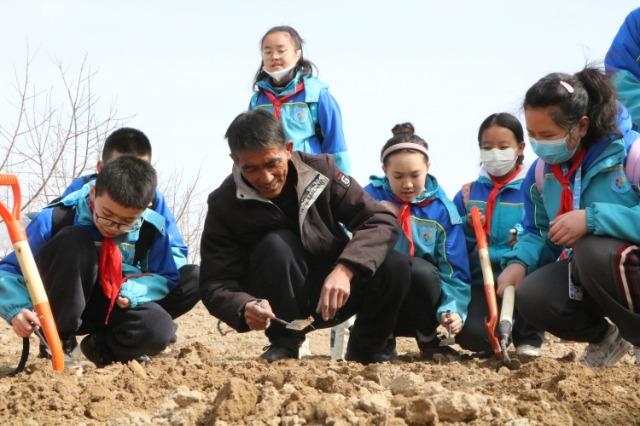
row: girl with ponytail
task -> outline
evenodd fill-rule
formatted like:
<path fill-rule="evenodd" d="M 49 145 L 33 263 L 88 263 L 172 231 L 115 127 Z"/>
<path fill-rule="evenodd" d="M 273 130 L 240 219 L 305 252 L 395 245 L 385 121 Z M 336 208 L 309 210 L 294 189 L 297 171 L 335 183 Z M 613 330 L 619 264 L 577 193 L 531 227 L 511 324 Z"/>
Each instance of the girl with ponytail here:
<path fill-rule="evenodd" d="M 452 336 L 458 334 L 465 323 L 470 294 L 468 260 L 461 219 L 455 207 L 440 187 L 434 176 L 428 174 L 430 164 L 427 143 L 414 133 L 414 127 L 409 123 L 403 123 L 392 128 L 393 137 L 382 147 L 381 160 L 385 177 L 371 177 L 371 183 L 364 189 L 375 199 L 382 203 L 396 215 L 402 231 L 395 250 L 412 257 L 411 268 L 411 286 L 399 315 L 394 335 L 415 337 L 422 357 L 428 359 L 438 352 L 454 352 L 447 346 L 442 346 L 435 330 L 440 324 L 448 328 Z"/>
<path fill-rule="evenodd" d="M 555 73 L 542 78 L 527 91 L 524 102 L 524 110 L 530 144 L 539 158 L 531 167 L 523 183 L 525 194 L 524 232 L 511 251 L 503 256 L 502 263 L 506 267 L 497 280 L 499 294 L 507 285 L 516 284 L 516 307 L 528 323 L 564 339 L 589 343 L 582 359 L 583 364 L 592 367 L 613 366 L 630 348 L 630 342 L 640 347 L 640 282 L 638 274 L 640 266 L 640 200 L 638 178 L 627 172 L 640 166 L 636 158 L 629 157 L 616 123 L 617 110 L 615 92 L 606 76 L 598 69 L 588 67 L 573 75 Z"/>

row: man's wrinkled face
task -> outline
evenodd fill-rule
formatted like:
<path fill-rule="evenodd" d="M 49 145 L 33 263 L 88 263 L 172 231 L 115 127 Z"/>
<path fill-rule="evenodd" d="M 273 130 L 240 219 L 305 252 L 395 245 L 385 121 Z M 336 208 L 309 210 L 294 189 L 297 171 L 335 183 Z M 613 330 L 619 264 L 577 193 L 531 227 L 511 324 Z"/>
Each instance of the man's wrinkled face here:
<path fill-rule="evenodd" d="M 268 199 L 272 199 L 280 195 L 285 185 L 288 172 L 288 162 L 291 158 L 292 146 L 292 142 L 287 142 L 284 147 L 277 144 L 271 144 L 267 148 L 260 150 L 248 150 L 240 152 L 233 157 L 235 163 L 245 180 L 263 197 Z"/>

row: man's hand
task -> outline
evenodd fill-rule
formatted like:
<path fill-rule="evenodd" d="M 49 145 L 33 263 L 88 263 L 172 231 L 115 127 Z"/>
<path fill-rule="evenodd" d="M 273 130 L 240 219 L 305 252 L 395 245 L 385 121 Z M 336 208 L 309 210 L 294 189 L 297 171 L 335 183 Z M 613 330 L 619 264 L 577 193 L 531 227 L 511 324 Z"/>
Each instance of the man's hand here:
<path fill-rule="evenodd" d="M 244 318 L 247 325 L 251 330 L 264 330 L 270 326 L 271 320 L 276 317 L 272 310 L 269 303 L 266 299 L 256 299 L 245 304 L 244 311 Z"/>
<path fill-rule="evenodd" d="M 549 238 L 554 244 L 567 247 L 573 246 L 575 242 L 587 233 L 586 212 L 585 210 L 573 210 L 557 217 L 550 223 Z"/>
<path fill-rule="evenodd" d="M 442 313 L 440 319 L 440 323 L 446 328 L 450 329 L 452 335 L 458 334 L 461 330 L 463 325 L 462 320 L 459 314 L 454 312 L 445 312 L 447 313 Z"/>
<path fill-rule="evenodd" d="M 496 293 L 498 297 L 502 297 L 504 292 L 505 288 L 511 285 L 515 286 L 517 288 L 526 276 L 526 270 L 524 266 L 518 263 L 512 263 L 505 268 L 500 274 L 497 279 L 497 286 Z"/>
<path fill-rule="evenodd" d="M 337 311 L 345 304 L 349 297 L 351 288 L 351 281 L 354 275 L 350 268 L 343 264 L 338 263 L 329 275 L 325 279 L 320 295 L 316 310 L 317 313 L 321 314 L 323 320 L 327 321 L 334 318 Z"/>
<path fill-rule="evenodd" d="M 14 331 L 17 336 L 22 337 L 28 337 L 33 331 L 36 327 L 40 327 L 39 319 L 36 313 L 30 310 L 26 309 L 22 309 L 22 311 L 16 315 L 11 319 L 11 323 Z"/>
<path fill-rule="evenodd" d="M 130 301 L 128 298 L 120 296 L 118 296 L 116 302 L 117 305 L 122 309 L 126 309 L 130 307 Z"/>

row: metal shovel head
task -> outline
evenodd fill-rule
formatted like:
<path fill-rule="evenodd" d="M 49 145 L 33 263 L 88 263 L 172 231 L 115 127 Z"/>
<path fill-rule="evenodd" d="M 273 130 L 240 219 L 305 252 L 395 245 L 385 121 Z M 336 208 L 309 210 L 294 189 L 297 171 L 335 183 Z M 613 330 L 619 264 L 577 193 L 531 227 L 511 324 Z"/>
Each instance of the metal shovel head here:
<path fill-rule="evenodd" d="M 455 339 L 452 337 L 447 337 L 440 340 L 439 345 L 440 347 L 449 346 L 455 344 Z"/>
<path fill-rule="evenodd" d="M 312 324 L 314 322 L 314 318 L 311 316 L 307 317 L 309 318 L 303 319 L 297 319 L 289 322 L 286 326 L 287 329 L 289 329 L 297 331 L 302 331 Z"/>

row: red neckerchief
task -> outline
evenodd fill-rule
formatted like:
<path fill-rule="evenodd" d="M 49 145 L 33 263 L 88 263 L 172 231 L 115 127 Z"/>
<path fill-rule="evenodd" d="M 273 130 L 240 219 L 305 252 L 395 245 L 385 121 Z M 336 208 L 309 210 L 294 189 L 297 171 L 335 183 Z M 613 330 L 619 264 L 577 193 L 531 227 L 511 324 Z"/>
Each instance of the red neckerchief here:
<path fill-rule="evenodd" d="M 403 232 L 409 243 L 409 252 L 410 256 L 414 256 L 415 251 L 412 234 L 411 225 L 411 208 L 415 206 L 416 207 L 423 207 L 428 205 L 434 200 L 428 199 L 418 202 L 413 203 L 402 200 L 395 195 L 395 200 L 402 203 L 402 207 L 398 216 L 397 220 L 400 225 Z"/>
<path fill-rule="evenodd" d="M 573 210 L 573 193 L 569 186 L 571 178 L 575 173 L 575 172 L 582 163 L 586 153 L 586 149 L 581 149 L 573 159 L 571 166 L 566 175 L 563 175 L 561 165 L 557 164 L 550 164 L 550 169 L 558 181 L 562 185 L 562 189 L 560 203 L 560 207 L 556 215 L 556 217 Z"/>
<path fill-rule="evenodd" d="M 122 285 L 124 281 L 122 277 L 122 256 L 117 244 L 111 239 L 105 238 L 102 244 L 99 255 L 99 274 L 103 292 L 110 302 L 106 318 L 105 319 L 105 325 L 107 324 Z"/>
<path fill-rule="evenodd" d="M 271 101 L 274 107 L 274 117 L 278 120 L 280 116 L 281 105 L 292 98 L 297 94 L 304 90 L 304 83 L 300 82 L 296 87 L 293 93 L 283 96 L 279 98 L 277 96 L 263 88 L 262 91 L 267 98 Z"/>
<path fill-rule="evenodd" d="M 493 187 L 490 193 L 488 198 L 485 213 L 485 232 L 487 237 L 490 238 L 491 225 L 492 217 L 495 207 L 496 200 L 500 190 L 516 178 L 520 170 L 520 165 L 518 165 L 513 171 L 503 178 L 497 179 L 487 173 L 488 176 L 493 184 Z"/>

